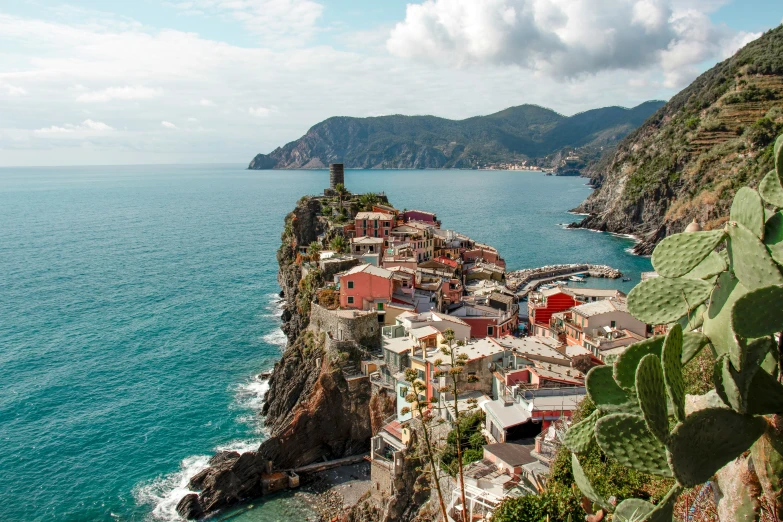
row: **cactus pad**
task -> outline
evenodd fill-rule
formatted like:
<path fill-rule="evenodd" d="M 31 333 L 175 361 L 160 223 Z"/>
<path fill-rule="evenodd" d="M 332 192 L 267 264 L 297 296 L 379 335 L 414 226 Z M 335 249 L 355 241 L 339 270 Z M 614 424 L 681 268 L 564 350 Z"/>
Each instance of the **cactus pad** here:
<path fill-rule="evenodd" d="M 683 337 L 682 364 L 684 365 L 691 361 L 706 345 L 708 345 L 710 340 L 702 333 L 693 332 L 691 333 L 685 333 Z"/>
<path fill-rule="evenodd" d="M 596 439 L 603 452 L 618 461 L 622 465 L 644 472 L 667 477 L 672 476 L 672 472 L 668 465 L 665 448 L 652 433 L 648 430 L 644 420 L 641 416 L 623 413 L 606 415 L 597 421 L 596 428 Z"/>
<path fill-rule="evenodd" d="M 783 171 L 783 134 L 777 138 L 774 146 L 775 164 L 777 172 L 780 175 Z"/>
<path fill-rule="evenodd" d="M 574 453 L 572 453 L 571 458 L 572 468 L 572 472 L 574 476 L 574 480 L 584 496 L 596 504 L 607 509 L 610 510 L 610 506 L 607 501 L 596 492 L 586 475 L 578 459 Z"/>
<path fill-rule="evenodd" d="M 628 311 L 638 319 L 652 325 L 666 324 L 676 321 L 687 314 L 708 298 L 713 285 L 706 281 L 682 278 L 656 277 L 643 282 L 634 288 L 630 293 L 627 300 Z"/>
<path fill-rule="evenodd" d="M 635 388 L 635 377 L 637 368 L 639 363 L 643 357 L 649 354 L 660 356 L 662 349 L 664 336 L 655 336 L 629 346 L 616 360 L 614 364 L 613 374 L 616 382 L 623 388 L 627 390 L 631 390 Z"/>
<path fill-rule="evenodd" d="M 747 413 L 756 415 L 783 414 L 783 384 L 779 383 L 778 380 L 762 369 L 758 369 L 755 373 L 748 387 L 747 394 Z"/>
<path fill-rule="evenodd" d="M 724 361 L 728 359 L 728 354 L 721 354 L 716 360 L 713 366 L 713 381 L 716 393 L 725 404 L 730 407 L 731 406 L 731 402 L 728 397 L 723 381 Z"/>
<path fill-rule="evenodd" d="M 736 276 L 745 287 L 751 290 L 771 285 L 778 285 L 783 284 L 783 279 L 778 266 L 773 260 L 765 246 L 757 236 L 741 224 L 729 225 L 729 252 L 732 268 Z"/>
<path fill-rule="evenodd" d="M 669 433 L 668 413 L 663 371 L 660 360 L 657 356 L 648 353 L 639 363 L 636 374 L 636 389 L 640 407 L 643 413 L 643 417 L 648 428 L 656 437 L 659 441 L 665 444 Z"/>
<path fill-rule="evenodd" d="M 751 454 L 755 470 L 757 474 L 769 504 L 773 509 L 778 519 L 783 518 L 783 437 L 773 437 L 770 433 L 766 433 L 757 440 L 751 450 Z"/>
<path fill-rule="evenodd" d="M 781 187 L 779 178 L 776 172 L 772 170 L 763 178 L 759 185 L 759 192 L 764 201 L 770 205 L 779 208 L 783 208 L 783 187 Z"/>
<path fill-rule="evenodd" d="M 746 383 L 743 378 L 732 366 L 729 357 L 725 356 L 721 358 L 722 365 L 720 369 L 721 373 L 721 383 L 722 389 L 729 406 L 735 411 L 741 413 L 745 413 L 746 396 L 747 396 Z"/>
<path fill-rule="evenodd" d="M 763 418 L 742 415 L 731 410 L 711 408 L 695 412 L 684 421 L 676 426 L 670 437 L 668 447 L 670 465 L 679 484 L 688 487 L 696 486 L 710 479 L 716 471 L 751 447 L 754 442 L 764 433 L 768 422 Z"/>
<path fill-rule="evenodd" d="M 683 276 L 690 279 L 708 279 L 726 270 L 727 268 L 727 264 L 719 253 L 713 251 L 689 272 Z"/>
<path fill-rule="evenodd" d="M 602 365 L 593 368 L 586 374 L 585 384 L 587 392 L 591 399 L 599 409 L 605 412 L 626 410 L 634 401 L 630 394 L 619 386 L 613 377 L 613 370 L 611 366 Z"/>
<path fill-rule="evenodd" d="M 764 243 L 769 251 L 772 258 L 779 264 L 783 264 L 783 212 L 776 212 L 766 221 L 765 228 L 765 236 Z"/>
<path fill-rule="evenodd" d="M 675 324 L 669 331 L 664 341 L 663 349 L 661 359 L 665 384 L 668 395 L 672 402 L 674 407 L 675 415 L 679 421 L 683 421 L 685 417 L 684 402 L 685 404 L 685 386 L 682 373 L 683 336 L 680 324 Z"/>
<path fill-rule="evenodd" d="M 631 498 L 622 501 L 617 507 L 613 516 L 613 520 L 620 522 L 641 522 L 647 520 L 650 513 L 654 510 L 655 506 L 647 501 Z"/>
<path fill-rule="evenodd" d="M 691 271 L 708 256 L 725 237 L 725 232 L 721 230 L 675 234 L 666 238 L 657 245 L 652 256 L 652 263 L 655 270 L 662 276 L 673 278 L 682 276 Z"/>
<path fill-rule="evenodd" d="M 716 286 L 712 293 L 707 313 L 704 320 L 703 331 L 709 338 L 718 355 L 722 353 L 727 353 L 727 348 L 730 344 L 735 342 L 730 322 L 731 311 L 734 304 L 739 298 L 747 293 L 747 289 L 735 278 L 729 272 L 724 272 L 718 278 Z"/>
<path fill-rule="evenodd" d="M 768 286 L 747 293 L 736 300 L 731 310 L 731 327 L 736 334 L 746 338 L 754 338 L 769 335 L 783 330 L 783 286 Z"/>
<path fill-rule="evenodd" d="M 765 222 L 764 215 L 764 208 L 760 195 L 754 190 L 747 187 L 741 187 L 737 192 L 733 201 L 730 212 L 730 220 L 742 224 L 758 238 L 763 239 Z"/>
<path fill-rule="evenodd" d="M 563 442 L 568 449 L 575 453 L 581 453 L 587 450 L 594 439 L 595 424 L 601 415 L 597 409 L 589 416 L 578 423 L 572 425 L 567 431 L 564 437 Z"/>

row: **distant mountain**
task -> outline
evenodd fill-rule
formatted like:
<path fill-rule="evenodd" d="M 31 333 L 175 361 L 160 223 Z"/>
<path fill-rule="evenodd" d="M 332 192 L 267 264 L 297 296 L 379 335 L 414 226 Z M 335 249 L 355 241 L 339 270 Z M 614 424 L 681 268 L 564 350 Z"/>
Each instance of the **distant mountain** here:
<path fill-rule="evenodd" d="M 640 125 L 665 102 L 650 101 L 633 108 L 609 107 L 591 110 L 569 117 L 561 115 L 550 109 L 532 105 L 517 106 L 486 116 L 479 116 L 461 120 L 452 120 L 430 116 L 411 116 L 395 115 L 363 118 L 333 117 L 315 125 L 301 138 L 276 149 L 269 154 L 258 154 L 249 165 L 249 169 L 280 169 L 323 168 L 330 163 L 341 162 L 348 168 L 467 168 L 528 160 L 534 164 L 555 166 L 563 151 L 595 156 L 603 149 L 611 146 Z"/>
<path fill-rule="evenodd" d="M 598 188 L 576 211 L 591 214 L 577 226 L 620 233 L 635 234 L 644 240 L 636 248 L 637 253 L 649 254 L 660 239 L 682 230 L 695 218 L 708 230 L 721 226 L 728 216 L 730 204 L 737 188 L 749 184 L 753 187 L 773 166 L 773 144 L 775 137 L 783 131 L 783 26 L 779 26 L 744 47 L 733 56 L 704 73 L 657 111 L 646 123 L 626 137 L 614 150 L 584 170 Z"/>

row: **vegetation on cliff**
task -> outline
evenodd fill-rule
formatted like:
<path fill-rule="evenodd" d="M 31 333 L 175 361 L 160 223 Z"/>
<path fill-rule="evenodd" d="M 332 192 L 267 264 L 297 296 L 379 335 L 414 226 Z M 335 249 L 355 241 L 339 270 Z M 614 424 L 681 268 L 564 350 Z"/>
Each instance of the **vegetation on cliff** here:
<path fill-rule="evenodd" d="M 546 108 L 530 105 L 512 107 L 494 114 L 456 121 L 432 116 L 407 116 L 397 115 L 363 118 L 333 117 L 315 125 L 301 138 L 271 152 L 257 155 L 248 166 L 252 169 L 291 168 L 322 168 L 333 162 L 343 162 L 347 168 L 468 168 L 489 164 L 509 163 L 534 159 L 548 165 L 546 158 L 563 150 L 579 149 L 580 154 L 589 156 L 598 154 L 604 147 L 611 146 L 645 121 L 664 102 L 650 101 L 633 108 L 609 107 L 592 110 L 566 117 Z"/>
<path fill-rule="evenodd" d="M 605 155 L 585 172 L 599 188 L 576 211 L 592 214 L 580 224 L 587 228 L 640 235 L 645 240 L 636 251 L 648 255 L 657 241 L 684 228 L 694 218 L 709 230 L 723 225 L 733 195 L 744 184 L 754 187 L 772 166 L 773 139 L 783 130 L 783 27 L 777 27 L 745 46 L 732 57 L 718 64 L 703 74 L 661 108 L 641 127 L 627 136 L 618 146 L 616 151 Z"/>

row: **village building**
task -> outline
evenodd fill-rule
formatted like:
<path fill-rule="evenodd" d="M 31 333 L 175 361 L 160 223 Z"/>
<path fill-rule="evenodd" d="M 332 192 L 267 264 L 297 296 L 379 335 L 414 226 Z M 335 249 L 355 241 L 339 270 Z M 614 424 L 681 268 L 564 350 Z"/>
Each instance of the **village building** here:
<path fill-rule="evenodd" d="M 400 219 L 405 223 L 414 222 L 424 223 L 435 228 L 439 228 L 440 224 L 435 213 L 418 210 L 406 210 L 399 214 Z"/>
<path fill-rule="evenodd" d="M 613 298 L 588 303 L 576 306 L 562 315 L 563 320 L 562 327 L 565 333 L 567 345 L 584 345 L 586 337 L 590 336 L 593 345 L 600 343 L 601 332 L 606 333 L 617 331 L 627 330 L 643 338 L 646 337 L 647 325 L 634 317 L 628 312 L 625 301 Z"/>
<path fill-rule="evenodd" d="M 361 256 L 369 253 L 374 254 L 382 254 L 384 239 L 367 236 L 362 236 L 350 239 L 350 252 L 354 255 Z"/>
<path fill-rule="evenodd" d="M 471 326 L 471 338 L 500 337 L 511 334 L 517 331 L 519 323 L 519 319 L 518 312 L 514 310 L 510 311 L 505 311 L 484 305 L 463 303 L 460 307 L 450 310 L 449 314 L 459 318 Z"/>
<path fill-rule="evenodd" d="M 382 238 L 386 243 L 390 236 L 390 232 L 394 226 L 395 222 L 395 215 L 379 212 L 360 212 L 356 214 L 354 221 L 355 231 L 355 237 L 367 236 L 377 238 Z"/>
<path fill-rule="evenodd" d="M 373 310 L 383 312 L 387 304 L 391 302 L 394 288 L 393 273 L 388 270 L 368 264 L 362 264 L 351 269 L 340 276 L 340 307 L 346 309 Z"/>

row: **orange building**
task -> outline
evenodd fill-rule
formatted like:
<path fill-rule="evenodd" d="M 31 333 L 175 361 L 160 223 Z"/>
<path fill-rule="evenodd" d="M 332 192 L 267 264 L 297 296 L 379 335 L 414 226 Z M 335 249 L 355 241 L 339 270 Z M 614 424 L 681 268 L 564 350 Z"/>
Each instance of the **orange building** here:
<path fill-rule="evenodd" d="M 391 303 L 394 285 L 392 272 L 383 268 L 376 267 L 370 264 L 364 264 L 353 268 L 340 277 L 340 307 L 346 309 L 375 310 L 383 311 L 386 304 Z"/>

